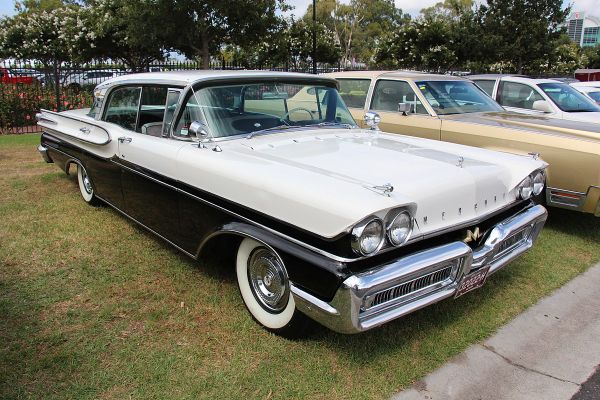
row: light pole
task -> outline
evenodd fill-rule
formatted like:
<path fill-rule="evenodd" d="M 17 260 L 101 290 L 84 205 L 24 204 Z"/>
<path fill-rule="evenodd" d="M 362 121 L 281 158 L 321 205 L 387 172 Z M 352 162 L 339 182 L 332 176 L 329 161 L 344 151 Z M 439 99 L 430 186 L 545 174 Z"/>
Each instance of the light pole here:
<path fill-rule="evenodd" d="M 313 13 L 312 17 L 313 21 L 312 32 L 312 59 L 313 67 L 312 65 L 313 73 L 313 74 L 317 74 L 316 48 L 316 0 L 313 0 L 313 10 L 312 8 Z"/>

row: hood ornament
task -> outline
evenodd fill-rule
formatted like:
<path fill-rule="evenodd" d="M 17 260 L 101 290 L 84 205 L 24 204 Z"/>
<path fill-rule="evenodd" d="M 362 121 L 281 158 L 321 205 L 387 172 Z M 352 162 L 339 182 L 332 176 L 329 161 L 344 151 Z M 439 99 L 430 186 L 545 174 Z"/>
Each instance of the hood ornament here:
<path fill-rule="evenodd" d="M 530 155 L 534 160 L 538 160 L 540 156 L 540 153 L 536 152 L 529 152 L 528 155 Z"/>
<path fill-rule="evenodd" d="M 390 183 L 387 183 L 383 185 L 369 186 L 364 186 L 368 189 L 385 196 L 390 197 L 392 192 L 393 192 L 394 188 Z"/>
<path fill-rule="evenodd" d="M 457 167 L 462 168 L 463 168 L 464 158 L 465 157 L 459 156 L 458 159 Z"/>

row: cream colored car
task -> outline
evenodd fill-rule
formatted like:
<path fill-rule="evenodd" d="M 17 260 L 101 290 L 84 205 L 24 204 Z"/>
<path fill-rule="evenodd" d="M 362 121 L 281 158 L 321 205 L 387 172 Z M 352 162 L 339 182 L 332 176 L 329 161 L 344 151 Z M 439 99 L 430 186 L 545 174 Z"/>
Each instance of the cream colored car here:
<path fill-rule="evenodd" d="M 591 213 L 600 216 L 600 124 L 551 119 L 546 117 L 507 112 L 473 83 L 466 79 L 450 76 L 400 71 L 389 72 L 375 71 L 356 71 L 329 74 L 339 81 L 341 95 L 356 120 L 361 122 L 366 111 L 373 110 L 381 116 L 380 126 L 383 131 L 457 143 L 523 155 L 538 154 L 549 164 L 546 193 L 547 205 Z"/>

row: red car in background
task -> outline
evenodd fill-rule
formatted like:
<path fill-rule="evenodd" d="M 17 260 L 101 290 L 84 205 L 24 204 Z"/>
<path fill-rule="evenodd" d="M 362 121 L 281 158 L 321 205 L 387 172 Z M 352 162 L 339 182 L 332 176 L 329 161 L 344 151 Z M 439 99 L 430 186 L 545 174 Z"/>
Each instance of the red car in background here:
<path fill-rule="evenodd" d="M 33 84 L 36 78 L 29 76 L 16 76 L 11 73 L 8 69 L 0 67 L 0 83 L 5 84 Z"/>

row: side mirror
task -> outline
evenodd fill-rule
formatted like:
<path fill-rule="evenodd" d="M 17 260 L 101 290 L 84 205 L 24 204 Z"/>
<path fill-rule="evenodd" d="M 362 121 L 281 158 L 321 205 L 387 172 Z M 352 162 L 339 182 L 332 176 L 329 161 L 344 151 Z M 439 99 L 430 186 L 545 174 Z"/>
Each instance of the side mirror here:
<path fill-rule="evenodd" d="M 381 121 L 381 117 L 377 113 L 372 111 L 369 111 L 365 113 L 364 117 L 364 121 L 367 126 L 372 130 L 377 131 L 379 130 L 378 125 Z"/>
<path fill-rule="evenodd" d="M 398 103 L 398 112 L 399 112 L 406 116 L 408 113 L 412 113 L 413 111 L 413 104 L 411 103 Z"/>
<path fill-rule="evenodd" d="M 551 105 L 545 100 L 536 100 L 538 101 L 534 101 L 532 106 L 533 110 L 540 111 L 545 113 L 549 113 L 553 112 Z"/>
<path fill-rule="evenodd" d="M 192 140 L 200 142 L 204 141 L 205 139 L 209 137 L 209 133 L 207 125 L 202 122 L 198 121 L 194 121 L 189 125 L 188 131 L 191 135 Z"/>

